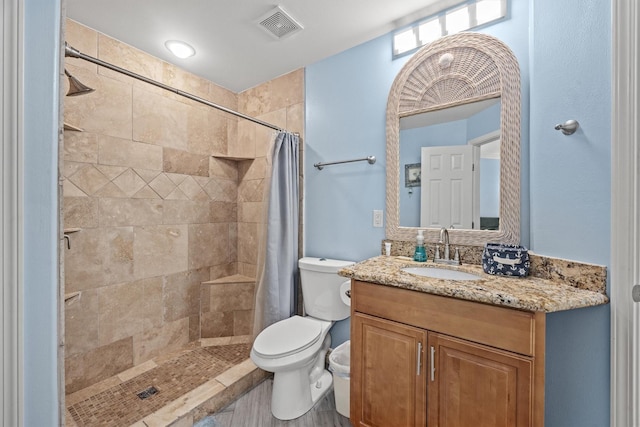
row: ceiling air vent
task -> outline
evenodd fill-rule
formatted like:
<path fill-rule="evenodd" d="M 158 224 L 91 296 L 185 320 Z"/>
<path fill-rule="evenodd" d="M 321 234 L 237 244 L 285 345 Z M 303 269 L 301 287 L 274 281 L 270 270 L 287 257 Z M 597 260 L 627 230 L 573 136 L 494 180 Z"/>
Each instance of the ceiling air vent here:
<path fill-rule="evenodd" d="M 293 18 L 279 6 L 277 6 L 257 20 L 258 25 L 269 34 L 276 39 L 280 40 L 290 36 L 293 34 L 302 30 L 304 27 Z"/>

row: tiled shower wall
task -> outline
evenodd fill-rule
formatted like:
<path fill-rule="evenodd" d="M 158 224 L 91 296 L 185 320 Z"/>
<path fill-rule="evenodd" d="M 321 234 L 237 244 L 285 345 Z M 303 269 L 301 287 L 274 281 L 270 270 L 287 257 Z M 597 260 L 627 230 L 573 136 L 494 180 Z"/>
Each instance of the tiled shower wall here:
<path fill-rule="evenodd" d="M 270 174 L 270 162 L 269 155 L 273 147 L 275 131 L 240 119 L 238 126 L 238 144 L 228 146 L 232 155 L 255 157 L 254 161 L 242 161 L 239 165 L 238 214 L 238 258 L 240 273 L 251 277 L 255 275 L 255 262 L 257 255 L 257 242 L 254 237 L 261 235 L 263 230 L 260 226 L 260 216 L 264 207 L 262 201 L 265 183 L 264 177 Z M 243 92 L 238 95 L 238 107 L 240 112 L 299 134 L 304 142 L 304 70 L 297 70 Z M 299 145 L 301 161 L 303 153 L 303 142 Z M 302 183 L 300 179 L 300 193 L 302 198 Z M 300 171 L 302 165 L 300 160 Z"/>
<path fill-rule="evenodd" d="M 80 292 L 80 296 L 65 303 L 65 371 L 67 393 L 76 391 L 199 338 L 201 303 L 201 282 L 239 273 L 253 278 L 265 177 L 269 170 L 266 154 L 274 133 L 259 126 L 238 122 L 237 118 L 79 59 L 67 58 L 64 66 L 83 83 L 96 89 L 91 95 L 64 98 L 65 122 L 83 128 L 84 132 L 65 131 L 64 143 L 64 227 L 82 229 L 71 235 L 71 249 L 65 251 L 65 294 Z M 230 108 L 251 113 L 297 132 L 303 127 L 303 71 L 297 71 L 239 95 L 67 19 L 66 40 L 80 51 Z M 238 162 L 210 157 L 212 153 L 236 155 L 253 153 L 258 159 Z"/>

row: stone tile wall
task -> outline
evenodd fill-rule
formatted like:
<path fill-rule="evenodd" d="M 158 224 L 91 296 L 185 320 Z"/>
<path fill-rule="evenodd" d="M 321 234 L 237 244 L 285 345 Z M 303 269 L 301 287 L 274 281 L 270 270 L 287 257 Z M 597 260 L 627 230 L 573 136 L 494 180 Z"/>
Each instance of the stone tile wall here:
<path fill-rule="evenodd" d="M 255 156 L 256 160 L 239 162 L 238 213 L 238 260 L 239 274 L 255 278 L 258 241 L 264 230 L 262 220 L 265 207 L 265 187 L 268 183 L 265 178 L 269 176 L 271 171 L 270 156 L 276 132 L 268 128 L 239 119 L 237 145 L 230 143 L 228 153 L 239 156 Z M 238 95 L 238 111 L 300 134 L 301 140 L 300 147 L 300 196 L 302 201 L 302 166 L 304 134 L 304 70 L 300 69 L 282 76 L 243 92 Z M 300 240 L 302 237 L 302 221 L 300 221 Z M 302 208 L 300 208 L 300 219 L 302 219 Z"/>
<path fill-rule="evenodd" d="M 65 250 L 65 293 L 81 291 L 80 297 L 65 303 L 65 364 L 67 393 L 76 391 L 201 337 L 201 283 L 238 273 L 254 278 L 265 180 L 269 170 L 267 155 L 274 133 L 259 126 L 240 122 L 232 116 L 79 59 L 65 58 L 65 68 L 83 83 L 97 90 L 89 95 L 64 98 L 65 122 L 83 128 L 84 132 L 65 131 L 63 179 L 65 228 L 79 227 L 83 230 L 71 235 L 71 250 Z M 68 19 L 65 40 L 82 52 L 236 110 L 241 110 L 301 133 L 303 123 L 303 71 L 293 73 L 238 95 Z M 258 159 L 239 162 L 210 157 L 211 153 L 256 155 Z M 270 101 L 251 101 L 255 97 L 275 97 Z M 225 304 L 214 301 L 213 307 Z"/>
<path fill-rule="evenodd" d="M 235 275 L 202 283 L 201 290 L 201 308 L 200 312 L 201 324 L 201 338 L 213 338 L 233 336 L 248 336 L 252 334 L 255 284 L 255 279 L 240 275 Z"/>

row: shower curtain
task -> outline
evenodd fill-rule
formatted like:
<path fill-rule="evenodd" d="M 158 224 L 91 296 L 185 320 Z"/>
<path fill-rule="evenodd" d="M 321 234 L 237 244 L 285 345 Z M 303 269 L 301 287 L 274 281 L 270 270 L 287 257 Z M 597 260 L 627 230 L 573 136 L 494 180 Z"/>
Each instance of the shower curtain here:
<path fill-rule="evenodd" d="M 261 246 L 258 251 L 257 279 L 253 335 L 255 336 L 266 327 L 295 313 L 297 296 L 298 264 L 299 182 L 299 136 L 288 132 L 280 132 L 276 137 L 272 153 L 272 169 L 270 182 L 265 188 L 269 188 L 265 226 Z"/>

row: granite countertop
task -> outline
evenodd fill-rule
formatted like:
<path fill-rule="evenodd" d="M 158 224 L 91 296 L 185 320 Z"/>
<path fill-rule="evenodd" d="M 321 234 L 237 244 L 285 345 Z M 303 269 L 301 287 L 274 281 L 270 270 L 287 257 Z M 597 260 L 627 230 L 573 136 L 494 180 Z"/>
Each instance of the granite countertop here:
<path fill-rule="evenodd" d="M 339 270 L 341 276 L 362 281 L 449 297 L 536 312 L 552 312 L 607 304 L 609 300 L 606 294 L 583 289 L 564 283 L 560 280 L 552 280 L 535 277 L 517 278 L 485 274 L 480 265 L 448 266 L 431 262 L 423 263 L 415 262 L 406 257 L 386 256 L 378 256 Z M 433 267 L 463 271 L 481 276 L 479 280 L 459 281 L 416 276 L 400 270 L 406 267 Z"/>

